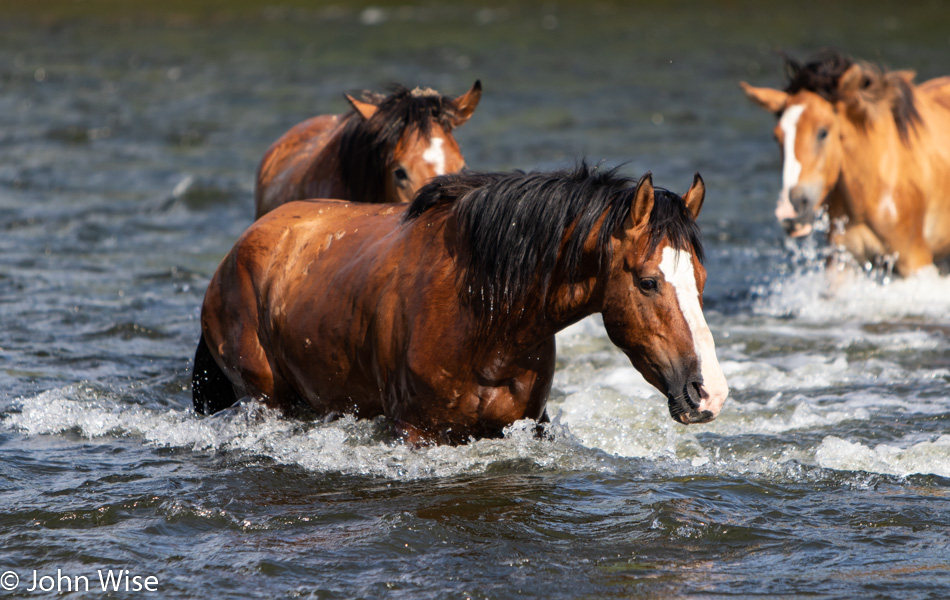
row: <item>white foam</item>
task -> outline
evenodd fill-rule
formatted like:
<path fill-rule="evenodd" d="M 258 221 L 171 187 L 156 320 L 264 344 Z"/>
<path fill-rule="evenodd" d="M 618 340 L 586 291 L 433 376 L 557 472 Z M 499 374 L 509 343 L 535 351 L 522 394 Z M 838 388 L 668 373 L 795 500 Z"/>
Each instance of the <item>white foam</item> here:
<path fill-rule="evenodd" d="M 499 461 L 529 460 L 539 468 L 602 470 L 605 455 L 583 448 L 564 427 L 552 424 L 553 438 L 538 439 L 534 433 L 535 423 L 527 421 L 512 424 L 504 439 L 479 441 L 459 447 L 443 446 L 416 448 L 391 440 L 380 421 L 360 421 L 347 417 L 328 423 L 312 423 L 286 419 L 256 403 L 243 404 L 208 418 L 197 417 L 191 410 L 156 410 L 125 403 L 85 386 L 70 386 L 17 400 L 18 412 L 13 412 L 1 421 L 3 427 L 30 435 L 46 435 L 74 431 L 86 437 L 137 437 L 154 446 L 189 448 L 197 452 L 241 452 L 269 458 L 279 463 L 296 465 L 312 471 L 372 475 L 403 479 L 442 477 L 483 472 Z"/>
<path fill-rule="evenodd" d="M 863 471 L 903 476 L 915 474 L 933 474 L 950 478 L 950 435 L 941 435 L 935 439 L 917 442 L 904 446 L 897 444 L 883 444 L 871 446 L 855 442 L 850 442 L 835 436 L 828 436 L 823 439 L 816 452 L 818 464 L 828 469 Z"/>
<path fill-rule="evenodd" d="M 760 291 L 764 295 L 755 305 L 756 313 L 774 316 L 791 316 L 811 322 L 832 322 L 844 319 L 858 319 L 874 321 L 907 317 L 919 317 L 945 319 L 950 313 L 950 277 L 942 277 L 932 271 L 925 271 L 905 279 L 870 276 L 849 270 L 827 272 L 822 269 L 792 274 L 772 281 Z"/>
<path fill-rule="evenodd" d="M 639 385 L 625 388 L 621 392 L 613 388 L 619 381 L 610 382 L 611 387 L 595 387 L 569 395 L 562 400 L 553 402 L 550 408 L 569 429 L 583 445 L 600 449 L 612 454 L 625 457 L 693 459 L 697 457 L 706 457 L 706 453 L 698 443 L 693 432 L 684 425 L 679 424 L 670 418 L 666 400 L 657 392 Z"/>
<path fill-rule="evenodd" d="M 209 418 L 198 417 L 189 409 L 152 408 L 127 401 L 128 396 L 90 385 L 75 385 L 17 399 L 0 427 L 30 435 L 56 435 L 67 431 L 91 438 L 134 438 L 149 446 L 184 448 L 199 453 L 231 452 L 263 457 L 316 472 L 370 475 L 396 479 L 412 479 L 485 473 L 498 463 L 525 463 L 539 469 L 606 471 L 629 468 L 631 457 L 655 462 L 667 472 L 688 473 L 774 472 L 778 477 L 798 477 L 796 465 L 902 475 L 917 472 L 946 474 L 950 469 L 947 439 L 882 440 L 879 446 L 864 446 L 844 441 L 845 431 L 871 427 L 884 415 L 937 415 L 946 413 L 946 397 L 933 393 L 933 384 L 950 380 L 950 368 L 906 367 L 871 355 L 842 353 L 861 332 L 860 327 L 828 328 L 798 328 L 788 321 L 776 321 L 777 336 L 809 336 L 801 351 L 750 356 L 741 342 L 719 348 L 730 357 L 719 362 L 735 394 L 717 420 L 705 425 L 684 426 L 671 420 L 666 401 L 610 343 L 599 319 L 586 319 L 558 336 L 559 359 L 549 411 L 554 439 L 536 439 L 531 421 L 514 424 L 504 439 L 484 440 L 458 447 L 415 448 L 393 441 L 382 421 L 358 421 L 349 417 L 326 423 L 285 419 L 255 403 L 246 403 Z M 929 350 L 941 348 L 933 334 L 899 331 L 874 333 L 869 343 Z M 731 341 L 750 335 L 757 326 L 754 322 L 732 327 Z M 748 443 L 749 436 L 761 436 L 763 443 Z M 894 384 L 906 386 L 899 394 L 892 391 Z"/>

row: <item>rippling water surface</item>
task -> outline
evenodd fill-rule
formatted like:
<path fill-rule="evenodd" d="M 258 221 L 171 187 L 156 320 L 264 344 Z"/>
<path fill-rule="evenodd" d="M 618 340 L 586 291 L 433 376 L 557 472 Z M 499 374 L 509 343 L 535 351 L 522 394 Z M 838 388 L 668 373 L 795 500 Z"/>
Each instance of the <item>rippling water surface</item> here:
<path fill-rule="evenodd" d="M 156 578 L 160 597 L 467 598 L 739 597 L 946 598 L 950 585 L 950 278 L 933 276 L 897 282 L 879 273 L 829 278 L 819 266 L 825 249 L 813 241 L 786 245 L 771 214 L 781 170 L 770 117 L 746 102 L 736 83 L 779 84 L 781 48 L 802 56 L 827 44 L 899 68 L 917 68 L 920 79 L 945 74 L 950 13 L 941 3 L 811 2 L 767 10 L 752 2 L 675 3 L 563 2 L 509 4 L 183 3 L 145 10 L 107 1 L 9 6 L 0 27 L 0 567 L 21 579 L 12 598 L 57 594 L 29 590 L 34 576 L 88 576 L 91 597 L 102 596 L 97 572 L 110 569 Z M 217 263 L 251 219 L 254 169 L 264 151 L 287 127 L 315 113 L 345 109 L 342 92 L 400 82 L 460 94 L 479 78 L 486 89 L 479 109 L 457 136 L 471 168 L 496 169 L 562 166 L 584 155 L 619 165 L 631 176 L 652 169 L 657 184 L 683 192 L 698 169 L 709 189 L 702 217 L 708 257 L 707 315 L 733 393 L 717 422 L 688 428 L 671 422 L 663 399 L 610 343 L 596 318 L 560 333 L 551 439 L 535 439 L 528 424 L 515 424 L 505 438 L 456 447 L 412 448 L 392 441 L 379 421 L 298 422 L 248 403 L 207 419 L 193 415 L 188 385 L 201 297 Z"/>

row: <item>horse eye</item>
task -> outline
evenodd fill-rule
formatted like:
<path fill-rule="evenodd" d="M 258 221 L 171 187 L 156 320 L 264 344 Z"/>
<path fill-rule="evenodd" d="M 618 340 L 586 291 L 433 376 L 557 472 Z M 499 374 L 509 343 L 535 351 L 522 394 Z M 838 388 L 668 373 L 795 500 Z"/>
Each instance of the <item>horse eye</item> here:
<path fill-rule="evenodd" d="M 409 175 L 405 169 L 401 167 L 395 168 L 394 175 L 395 179 L 400 182 L 403 182 L 409 179 Z"/>
<path fill-rule="evenodd" d="M 647 292 L 655 292 L 658 288 L 658 284 L 656 279 L 648 278 L 643 278 L 639 280 L 639 285 L 642 291 Z"/>
<path fill-rule="evenodd" d="M 817 132 L 817 139 L 819 142 L 823 141 L 827 138 L 828 134 L 828 130 L 825 128 L 820 128 Z"/>

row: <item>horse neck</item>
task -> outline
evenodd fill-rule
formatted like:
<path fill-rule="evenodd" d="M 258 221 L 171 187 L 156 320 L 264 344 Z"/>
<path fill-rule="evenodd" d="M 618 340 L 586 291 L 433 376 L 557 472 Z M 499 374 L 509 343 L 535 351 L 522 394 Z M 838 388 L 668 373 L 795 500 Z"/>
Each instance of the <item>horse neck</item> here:
<path fill-rule="evenodd" d="M 506 342 L 517 347 L 530 347 L 540 342 L 551 338 L 557 333 L 585 318 L 601 311 L 608 270 L 608 265 L 602 265 L 597 256 L 586 255 L 581 259 L 580 274 L 575 273 L 571 282 L 568 279 L 563 257 L 559 257 L 553 278 L 546 297 L 542 298 L 540 292 L 527 302 L 527 306 L 536 308 L 527 310 L 505 336 Z M 590 237 L 596 237 L 596 230 Z"/>
<path fill-rule="evenodd" d="M 883 197 L 893 195 L 900 179 L 914 176 L 909 172 L 917 170 L 917 166 L 904 160 L 905 155 L 912 151 L 916 136 L 913 131 L 908 133 L 909 137 L 906 141 L 901 139 L 892 117 L 888 114 L 869 119 L 863 124 L 856 123 L 847 118 L 843 118 L 842 149 L 845 157 L 842 161 L 839 179 L 829 198 L 829 210 L 834 218 L 836 211 L 848 217 L 851 222 L 865 222 L 878 211 L 878 207 Z"/>
<path fill-rule="evenodd" d="M 607 277 L 605 269 L 597 269 L 595 265 L 588 265 L 583 269 L 584 275 L 575 279 L 575 283 L 564 283 L 556 287 L 547 300 L 545 312 L 548 316 L 548 326 L 556 332 L 560 331 L 581 320 L 602 310 L 603 300 Z M 595 259 L 585 259 L 591 262 L 595 262 Z"/>
<path fill-rule="evenodd" d="M 343 131 L 347 121 L 346 115 L 339 115 L 334 127 L 323 134 L 325 140 L 313 153 L 307 169 L 307 176 L 301 181 L 302 189 L 299 198 L 334 198 L 347 199 L 347 188 L 341 176 L 340 169 L 340 145 Z"/>

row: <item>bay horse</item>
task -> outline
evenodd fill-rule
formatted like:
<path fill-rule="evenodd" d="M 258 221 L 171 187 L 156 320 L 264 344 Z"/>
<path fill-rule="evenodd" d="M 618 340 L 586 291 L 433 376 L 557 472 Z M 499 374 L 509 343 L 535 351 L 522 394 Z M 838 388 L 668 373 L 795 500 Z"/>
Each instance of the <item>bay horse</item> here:
<path fill-rule="evenodd" d="M 670 415 L 681 424 L 708 422 L 716 417 L 729 391 L 701 307 L 706 275 L 700 231 L 695 221 L 706 192 L 698 173 L 684 198 L 654 187 L 649 173 L 637 181 L 582 164 L 572 170 L 536 173 L 457 173 L 436 178 L 408 205 L 359 204 L 328 199 L 288 203 L 260 218 L 241 236 L 210 281 L 201 312 L 202 334 L 194 361 L 193 398 L 197 413 L 212 414 L 249 395 L 286 412 L 302 405 L 325 417 L 347 413 L 363 418 L 385 415 L 398 433 L 412 443 L 462 443 L 472 438 L 499 436 L 507 425 L 524 418 L 546 421 L 545 407 L 555 367 L 555 333 L 587 316 L 599 312 L 610 339 L 645 377 L 667 397 Z"/>
<path fill-rule="evenodd" d="M 870 263 L 896 253 L 896 272 L 904 277 L 924 268 L 935 270 L 934 261 L 950 255 L 950 77 L 940 77 L 915 86 L 912 71 L 886 71 L 876 65 L 851 59 L 833 51 L 825 51 L 804 65 L 786 57 L 789 80 L 784 90 L 753 87 L 744 82 L 740 84 L 749 98 L 778 117 L 774 135 L 784 155 L 782 186 L 775 214 L 791 237 L 810 234 L 816 209 L 826 205 L 832 223 L 843 223 L 843 229 L 832 227 L 829 241 L 848 250 L 858 261 Z"/>
<path fill-rule="evenodd" d="M 255 219 L 287 202 L 312 198 L 335 198 L 360 202 L 405 203 L 410 201 L 418 189 L 434 176 L 461 170 L 466 163 L 451 132 L 471 117 L 481 97 L 481 83 L 477 81 L 468 92 L 453 100 L 433 90 L 393 86 L 388 97 L 364 91 L 362 100 L 344 94 L 352 109 L 344 114 L 316 116 L 296 125 L 279 138 L 266 152 L 257 171 L 255 190 Z"/>

